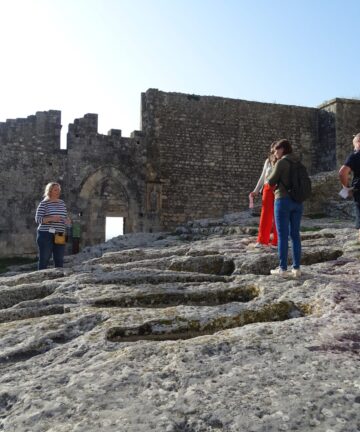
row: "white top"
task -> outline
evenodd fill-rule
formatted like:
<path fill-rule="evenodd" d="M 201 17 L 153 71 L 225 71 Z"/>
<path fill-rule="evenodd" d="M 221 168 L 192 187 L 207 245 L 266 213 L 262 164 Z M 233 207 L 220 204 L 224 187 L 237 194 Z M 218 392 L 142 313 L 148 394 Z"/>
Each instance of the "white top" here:
<path fill-rule="evenodd" d="M 265 183 L 266 178 L 269 176 L 273 168 L 273 167 L 269 159 L 267 158 L 264 164 L 263 169 L 263 170 L 255 188 L 254 191 L 255 192 L 259 193 L 263 187 Z"/>

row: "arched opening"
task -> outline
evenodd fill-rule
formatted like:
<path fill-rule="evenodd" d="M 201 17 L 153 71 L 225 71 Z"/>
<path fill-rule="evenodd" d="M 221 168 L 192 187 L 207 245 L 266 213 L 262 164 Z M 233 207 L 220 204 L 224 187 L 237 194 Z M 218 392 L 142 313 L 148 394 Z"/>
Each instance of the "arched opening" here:
<path fill-rule="evenodd" d="M 81 189 L 79 203 L 81 207 L 83 215 L 82 220 L 82 243 L 84 246 L 97 244 L 104 242 L 108 238 L 107 227 L 107 218 L 121 218 L 123 222 L 122 234 L 135 231 L 139 212 L 139 204 L 130 196 L 128 191 L 134 190 L 134 186 L 129 179 L 122 174 L 119 170 L 114 167 L 105 167 L 100 169 L 86 179 Z"/>

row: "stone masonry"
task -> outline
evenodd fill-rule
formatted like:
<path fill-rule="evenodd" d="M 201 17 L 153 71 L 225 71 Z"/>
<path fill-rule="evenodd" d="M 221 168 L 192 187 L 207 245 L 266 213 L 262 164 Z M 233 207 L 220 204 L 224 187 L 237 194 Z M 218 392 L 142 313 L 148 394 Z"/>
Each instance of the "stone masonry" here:
<path fill-rule="evenodd" d="M 97 114 L 88 114 L 69 125 L 66 150 L 60 149 L 61 111 L 38 112 L 24 119 L 7 120 L 0 124 L 0 188 L 3 206 L 0 216 L 0 256 L 36 255 L 34 214 L 46 184 L 50 181 L 58 181 L 62 186 L 62 196 L 72 217 L 80 217 L 82 231 L 81 246 L 103 242 L 105 238 L 105 217 L 110 216 L 124 217 L 124 233 L 169 230 L 189 220 L 210 217 L 220 217 L 227 213 L 240 211 L 246 209 L 248 192 L 253 189 L 259 176 L 271 142 L 280 138 L 288 137 L 312 174 L 337 170 L 352 149 L 352 135 L 360 130 L 360 100 L 335 99 L 315 108 L 263 103 L 217 97 L 170 93 L 150 89 L 142 94 L 140 131 L 134 131 L 130 137 L 122 137 L 121 130 L 113 129 L 106 136 L 97 132 Z"/>

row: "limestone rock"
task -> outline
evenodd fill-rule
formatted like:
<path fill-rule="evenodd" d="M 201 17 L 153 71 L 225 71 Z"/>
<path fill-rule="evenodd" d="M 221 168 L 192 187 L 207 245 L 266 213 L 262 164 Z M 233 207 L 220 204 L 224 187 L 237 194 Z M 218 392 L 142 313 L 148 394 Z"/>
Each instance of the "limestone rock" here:
<path fill-rule="evenodd" d="M 68 257 L 64 270 L 31 271 L 7 274 L 0 278 L 0 429 L 8 432 L 129 431 L 139 432 L 220 431 L 231 432 L 288 431 L 360 431 L 360 395 L 359 364 L 360 346 L 359 293 L 360 247 L 350 221 L 329 219 L 304 219 L 302 237 L 303 251 L 302 276 L 298 279 L 270 276 L 270 269 L 278 265 L 276 251 L 254 249 L 256 237 L 251 235 L 254 219 L 233 215 L 221 220 L 206 221 L 187 227 L 187 235 L 198 240 L 184 240 L 180 231 L 178 235 L 125 236 L 87 250 L 76 256 Z"/>

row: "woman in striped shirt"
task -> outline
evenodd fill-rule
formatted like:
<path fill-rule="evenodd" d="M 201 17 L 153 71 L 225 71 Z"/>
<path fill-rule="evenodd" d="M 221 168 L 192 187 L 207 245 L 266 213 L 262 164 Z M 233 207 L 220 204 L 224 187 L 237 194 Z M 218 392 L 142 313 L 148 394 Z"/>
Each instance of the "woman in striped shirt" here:
<path fill-rule="evenodd" d="M 51 256 L 53 256 L 55 267 L 63 267 L 63 261 L 65 249 L 65 244 L 55 244 L 54 241 L 55 233 L 62 233 L 65 237 L 65 224 L 70 224 L 71 222 L 67 214 L 67 210 L 64 201 L 59 198 L 61 191 L 60 184 L 53 182 L 46 184 L 44 195 L 44 199 L 40 203 L 36 212 L 35 220 L 39 225 L 37 231 L 37 241 L 39 256 L 38 269 L 41 270 L 47 268 Z"/>

